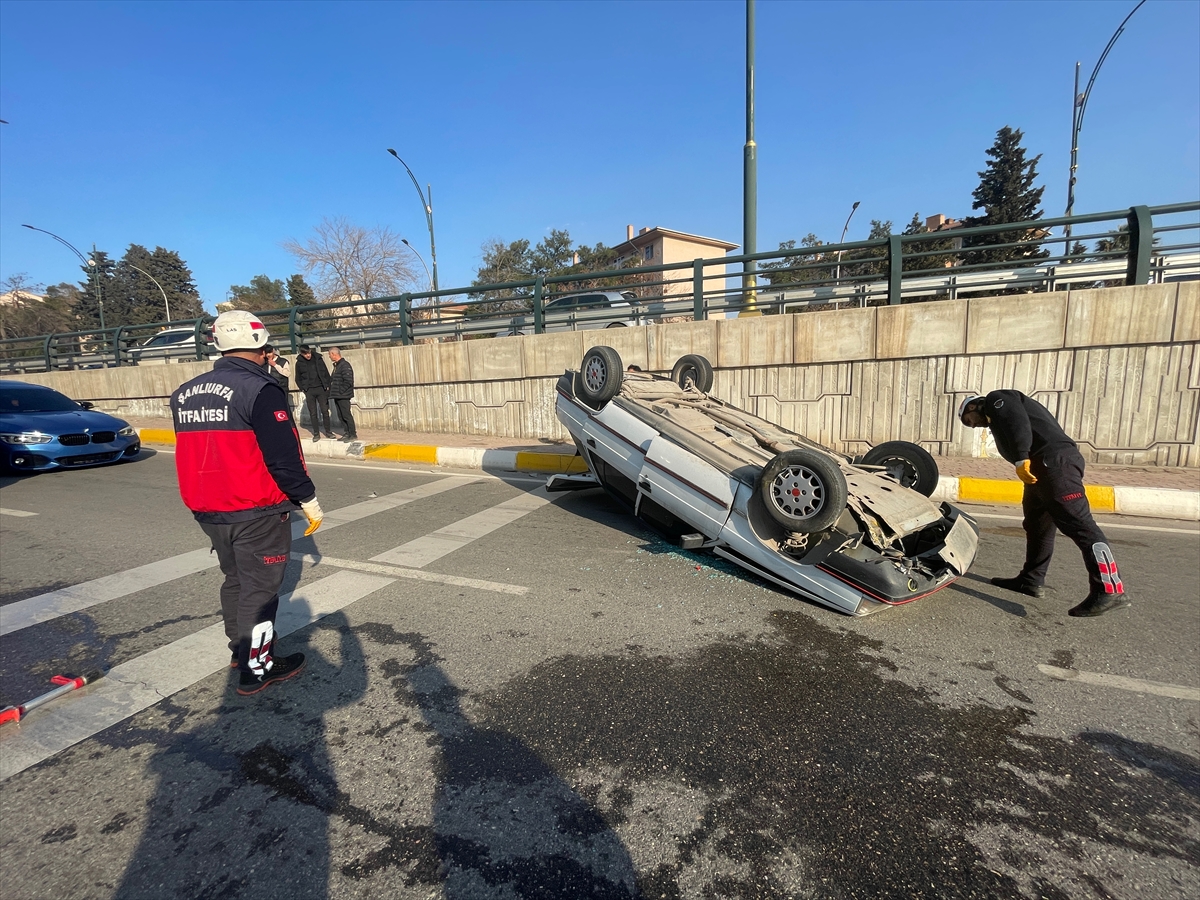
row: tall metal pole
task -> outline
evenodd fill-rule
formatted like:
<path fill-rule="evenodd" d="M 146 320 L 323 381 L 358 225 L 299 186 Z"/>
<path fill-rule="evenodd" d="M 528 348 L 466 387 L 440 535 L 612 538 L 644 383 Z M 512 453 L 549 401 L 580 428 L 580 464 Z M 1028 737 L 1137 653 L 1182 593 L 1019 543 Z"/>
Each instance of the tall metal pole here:
<path fill-rule="evenodd" d="M 170 322 L 171 318 L 170 314 L 169 303 L 166 293 L 161 284 L 152 276 L 147 272 L 131 264 L 127 263 L 128 267 L 142 274 L 151 280 L 160 291 L 162 295 L 164 302 L 166 314 L 166 321 Z"/>
<path fill-rule="evenodd" d="M 844 243 L 845 236 L 847 232 L 850 221 L 854 213 L 859 206 L 861 201 L 855 201 L 848 216 L 839 240 L 839 244 Z M 836 283 L 840 286 L 842 250 L 839 248 L 835 279 Z"/>
<path fill-rule="evenodd" d="M 1073 216 L 1074 194 L 1076 178 L 1078 151 L 1078 136 L 1081 129 L 1087 103 L 1099 71 L 1112 48 L 1122 33 L 1127 22 L 1147 0 L 1140 0 L 1125 18 L 1109 40 L 1096 65 L 1083 92 L 1079 93 L 1079 62 L 1076 63 L 1071 144 L 1071 154 L 1067 204 L 1065 216 Z M 1069 222 L 1063 227 L 1067 245 L 1066 254 L 1070 254 L 1070 245 L 1071 229 Z"/>
<path fill-rule="evenodd" d="M 431 290 L 435 290 L 433 287 L 432 277 L 430 274 L 429 268 L 419 253 L 410 243 L 407 239 L 401 238 L 402 243 L 411 250 L 421 263 L 427 274 L 427 279 L 429 279 Z M 440 325 L 440 317 L 441 309 L 440 302 L 436 309 L 436 320 Z"/>
<path fill-rule="evenodd" d="M 757 217 L 757 169 L 756 144 L 754 138 L 754 68 L 755 46 L 755 0 L 746 0 L 746 142 L 744 146 L 744 187 L 743 250 L 746 255 L 757 253 L 756 221 Z M 761 314 L 756 305 L 756 280 L 757 260 L 748 260 L 743 265 L 743 283 L 746 305 L 739 316 L 752 316 Z"/>
<path fill-rule="evenodd" d="M 82 262 L 85 270 L 92 278 L 97 299 L 101 330 L 105 330 L 103 303 L 98 275 L 98 267 L 93 259 L 87 258 L 76 248 L 66 240 L 55 234 L 28 224 L 23 224 L 22 226 L 38 232 L 46 234 L 70 249 Z M 95 246 L 93 246 L 93 257 L 96 253 Z"/>
<path fill-rule="evenodd" d="M 427 185 L 429 189 L 429 200 L 421 189 L 411 170 L 394 149 L 388 147 L 387 152 L 397 159 L 406 169 L 419 196 L 425 213 L 430 236 L 432 268 L 432 277 L 434 292 L 438 290 L 437 268 L 433 216 L 431 200 L 431 186 Z"/>

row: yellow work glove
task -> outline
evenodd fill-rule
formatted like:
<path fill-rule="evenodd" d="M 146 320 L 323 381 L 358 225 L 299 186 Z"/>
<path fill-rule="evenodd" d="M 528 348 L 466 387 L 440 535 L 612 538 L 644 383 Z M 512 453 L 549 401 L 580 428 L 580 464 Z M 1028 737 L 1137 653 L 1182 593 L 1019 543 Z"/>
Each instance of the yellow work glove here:
<path fill-rule="evenodd" d="M 314 533 L 319 527 L 323 520 L 323 511 L 315 495 L 311 500 L 301 503 L 300 506 L 301 510 L 309 522 L 309 526 L 304 533 L 306 537 Z"/>
<path fill-rule="evenodd" d="M 1015 469 L 1018 478 L 1024 483 L 1028 485 L 1035 484 L 1038 480 L 1036 476 L 1031 472 L 1031 465 L 1030 460 L 1026 459 L 1016 464 Z"/>

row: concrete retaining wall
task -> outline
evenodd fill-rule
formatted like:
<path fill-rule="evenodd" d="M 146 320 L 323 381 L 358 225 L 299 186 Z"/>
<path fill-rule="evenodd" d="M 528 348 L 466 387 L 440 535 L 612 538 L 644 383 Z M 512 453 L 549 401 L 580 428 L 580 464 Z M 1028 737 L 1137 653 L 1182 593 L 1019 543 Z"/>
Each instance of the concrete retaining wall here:
<path fill-rule="evenodd" d="M 359 427 L 426 432 L 482 434 L 523 439 L 568 437 L 554 415 L 554 382 L 565 369 L 577 367 L 585 349 L 600 342 L 617 348 L 625 363 L 664 373 L 684 353 L 702 353 L 717 367 L 714 395 L 846 452 L 857 452 L 883 440 L 904 439 L 920 443 L 938 455 L 980 455 L 978 433 L 962 427 L 953 414 L 963 395 L 1001 388 L 1018 388 L 1047 405 L 1094 463 L 1200 466 L 1200 282 L 932 302 L 918 304 L 362 350 L 343 349 L 355 368 Z M 208 362 L 22 376 L 119 414 L 168 417 L 167 398 L 175 386 L 208 368 Z"/>

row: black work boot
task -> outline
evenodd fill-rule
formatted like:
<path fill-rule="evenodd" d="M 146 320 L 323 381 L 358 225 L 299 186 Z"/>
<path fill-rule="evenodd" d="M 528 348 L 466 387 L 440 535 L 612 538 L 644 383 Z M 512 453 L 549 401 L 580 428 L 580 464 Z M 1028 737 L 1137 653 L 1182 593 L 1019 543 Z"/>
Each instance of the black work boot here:
<path fill-rule="evenodd" d="M 283 681 L 300 674 L 305 664 L 305 657 L 303 653 L 296 653 L 285 657 L 275 657 L 269 670 L 261 675 L 257 675 L 251 671 L 243 669 L 240 674 L 240 683 L 236 693 L 245 696 L 252 695 L 264 689 L 274 683 Z"/>
<path fill-rule="evenodd" d="M 1109 611 L 1131 606 L 1131 596 L 1127 593 L 1108 593 L 1092 592 L 1080 604 L 1070 609 L 1068 614 L 1073 617 L 1093 617 L 1101 615 Z"/>
<path fill-rule="evenodd" d="M 1032 584 L 1024 580 L 1019 576 L 1010 578 L 996 577 L 990 579 L 991 583 L 1002 588 L 1036 598 L 1040 599 L 1046 596 L 1047 590 L 1044 586 Z"/>

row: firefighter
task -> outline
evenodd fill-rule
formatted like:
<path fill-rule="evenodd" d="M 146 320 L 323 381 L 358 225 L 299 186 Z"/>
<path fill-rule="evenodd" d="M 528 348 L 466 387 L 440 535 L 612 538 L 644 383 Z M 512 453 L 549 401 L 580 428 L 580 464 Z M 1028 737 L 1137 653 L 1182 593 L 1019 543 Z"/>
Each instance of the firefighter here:
<path fill-rule="evenodd" d="M 300 443 L 284 391 L 265 367 L 269 332 L 256 315 L 237 309 L 218 316 L 213 325 L 214 344 L 222 355 L 211 370 L 179 387 L 172 396 L 171 405 L 177 439 L 175 458 L 181 497 L 211 541 L 225 579 L 220 591 L 222 613 L 234 665 L 239 669 L 238 694 L 249 695 L 301 673 L 306 659 L 301 652 L 282 657 L 276 653 L 274 628 L 282 582 L 291 545 L 290 512 L 299 507 L 309 522 L 305 535 L 313 534 L 324 517 L 301 453 Z"/>
<path fill-rule="evenodd" d="M 1025 485 L 1022 502 L 1026 549 L 1025 564 L 1016 577 L 990 579 L 994 585 L 1037 598 L 1043 597 L 1045 579 L 1053 553 L 1056 528 L 1074 541 L 1082 553 L 1091 589 L 1083 601 L 1069 610 L 1071 617 L 1091 617 L 1131 605 L 1106 538 L 1092 516 L 1083 482 L 1085 463 L 1076 443 L 1065 433 L 1046 407 L 1016 390 L 996 390 L 984 397 L 968 396 L 959 406 L 959 419 L 970 428 L 990 428 L 1002 457 L 1015 466 L 1016 474 Z"/>

